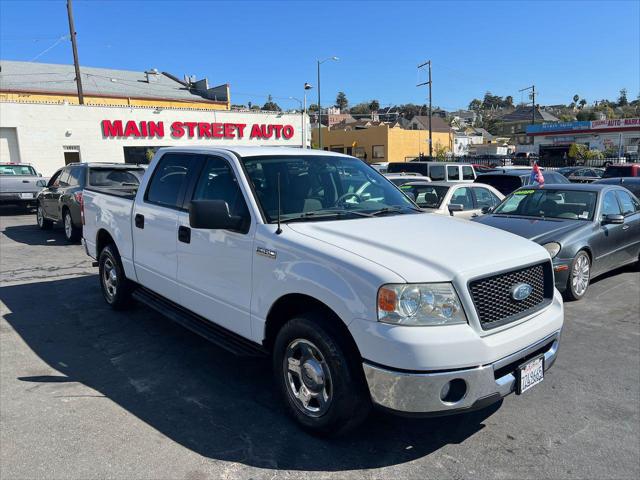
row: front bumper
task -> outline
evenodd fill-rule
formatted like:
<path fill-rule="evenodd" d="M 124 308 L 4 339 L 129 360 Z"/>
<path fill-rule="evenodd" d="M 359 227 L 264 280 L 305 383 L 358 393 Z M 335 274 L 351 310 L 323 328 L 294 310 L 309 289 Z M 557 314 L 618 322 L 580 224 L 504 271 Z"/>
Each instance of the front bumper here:
<path fill-rule="evenodd" d="M 564 292 L 567 288 L 569 274 L 571 266 L 572 259 L 554 259 L 553 264 L 554 275 L 555 281 L 555 288 L 559 290 L 560 292 Z"/>
<path fill-rule="evenodd" d="M 490 364 L 473 368 L 448 370 L 432 372 L 412 372 L 393 370 L 363 362 L 364 371 L 372 400 L 379 406 L 399 413 L 412 414 L 444 415 L 468 411 L 486 406 L 513 392 L 516 387 L 516 368 L 525 361 L 543 353 L 545 373 L 557 359 L 560 337 L 560 330 L 532 345 Z M 444 386 L 452 380 L 460 391 L 460 384 L 465 386 L 464 392 L 457 401 L 442 401 L 441 394 Z"/>

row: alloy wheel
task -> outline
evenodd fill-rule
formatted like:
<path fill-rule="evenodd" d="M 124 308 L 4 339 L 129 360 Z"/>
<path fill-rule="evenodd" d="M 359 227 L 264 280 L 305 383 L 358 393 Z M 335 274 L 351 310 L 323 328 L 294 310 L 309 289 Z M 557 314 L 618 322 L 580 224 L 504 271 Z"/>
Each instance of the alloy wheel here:
<path fill-rule="evenodd" d="M 64 228 L 65 234 L 67 239 L 71 239 L 73 235 L 73 226 L 71 216 L 69 213 L 65 213 L 64 218 Z"/>
<path fill-rule="evenodd" d="M 42 211 L 42 207 L 39 205 L 37 208 L 36 217 L 37 215 L 37 223 L 39 227 L 42 227 L 44 223 L 44 216 Z"/>
<path fill-rule="evenodd" d="M 589 283 L 590 273 L 590 265 L 588 257 L 585 255 L 580 255 L 576 260 L 573 267 L 572 276 L 572 286 L 576 295 L 580 297 L 586 292 Z"/>
<path fill-rule="evenodd" d="M 103 266 L 102 280 L 105 293 L 108 298 L 111 302 L 115 297 L 117 293 L 118 280 L 117 276 L 117 272 L 115 266 L 113 262 L 110 258 L 105 259 Z"/>
<path fill-rule="evenodd" d="M 328 365 L 322 353 L 313 343 L 305 339 L 295 339 L 288 346 L 283 359 L 283 369 L 287 391 L 292 401 L 301 412 L 308 416 L 319 417 L 325 414 L 329 408 L 333 393 L 333 383 Z"/>

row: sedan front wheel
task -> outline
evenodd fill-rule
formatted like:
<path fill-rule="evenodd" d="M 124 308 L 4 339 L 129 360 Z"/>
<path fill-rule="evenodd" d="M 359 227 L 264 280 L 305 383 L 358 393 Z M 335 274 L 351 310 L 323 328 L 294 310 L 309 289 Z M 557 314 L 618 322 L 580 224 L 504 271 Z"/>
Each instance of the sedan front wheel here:
<path fill-rule="evenodd" d="M 586 293 L 589 285 L 590 279 L 591 262 L 588 254 L 584 251 L 580 251 L 573 260 L 571 264 L 566 293 L 567 298 L 570 300 L 581 300 Z"/>

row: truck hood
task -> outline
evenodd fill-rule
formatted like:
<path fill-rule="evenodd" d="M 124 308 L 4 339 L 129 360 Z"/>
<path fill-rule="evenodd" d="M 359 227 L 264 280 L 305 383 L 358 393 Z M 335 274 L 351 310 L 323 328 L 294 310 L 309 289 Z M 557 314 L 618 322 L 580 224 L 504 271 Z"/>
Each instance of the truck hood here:
<path fill-rule="evenodd" d="M 299 223 L 292 223 L 287 226 L 298 233 L 332 245 L 340 249 L 385 267 L 410 282 L 425 282 L 452 281 L 459 278 L 464 280 L 472 277 L 549 259 L 549 255 L 542 247 L 513 234 L 472 222 L 441 215 L 422 213 L 370 218 Z"/>
<path fill-rule="evenodd" d="M 566 219 L 547 219 L 526 217 L 493 215 L 486 215 L 473 220 L 479 223 L 501 229 L 531 240 L 537 242 L 552 241 L 559 241 L 568 234 L 590 223 L 585 221 Z"/>

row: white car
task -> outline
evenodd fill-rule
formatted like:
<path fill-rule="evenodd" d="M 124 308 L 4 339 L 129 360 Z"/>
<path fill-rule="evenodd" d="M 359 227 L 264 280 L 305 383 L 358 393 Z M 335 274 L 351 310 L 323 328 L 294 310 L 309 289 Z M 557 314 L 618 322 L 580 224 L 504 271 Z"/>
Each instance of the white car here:
<path fill-rule="evenodd" d="M 87 253 L 98 262 L 100 284 L 105 301 L 115 309 L 126 308 L 131 296 L 237 355 L 257 355 L 272 359 L 275 383 L 288 412 L 303 428 L 327 435 L 340 434 L 364 420 L 372 405 L 407 414 L 454 414 L 484 407 L 511 393 L 520 393 L 540 383 L 556 359 L 563 322 L 563 302 L 555 288 L 551 260 L 547 251 L 533 242 L 480 224 L 423 212 L 397 188 L 359 159 L 330 152 L 276 147 L 177 147 L 158 150 L 136 192 L 86 189 L 83 196 L 84 242 Z M 365 181 L 377 185 L 382 195 L 365 199 L 355 193 Z"/>
<path fill-rule="evenodd" d="M 427 212 L 467 219 L 473 218 L 483 214 L 483 209 L 492 209 L 502 202 L 504 195 L 490 185 L 475 183 L 433 182 L 429 183 L 419 182 L 408 182 L 399 187 L 402 191 L 415 201 L 417 205 Z"/>

